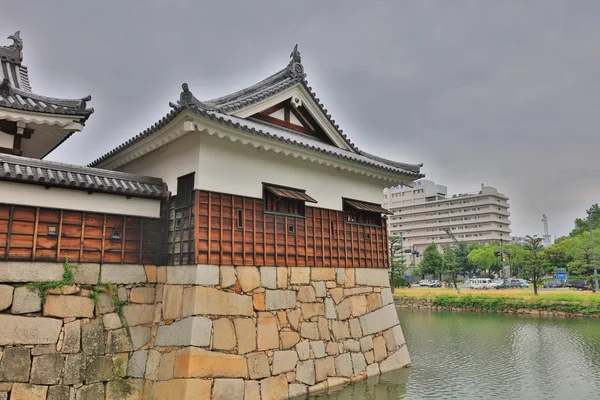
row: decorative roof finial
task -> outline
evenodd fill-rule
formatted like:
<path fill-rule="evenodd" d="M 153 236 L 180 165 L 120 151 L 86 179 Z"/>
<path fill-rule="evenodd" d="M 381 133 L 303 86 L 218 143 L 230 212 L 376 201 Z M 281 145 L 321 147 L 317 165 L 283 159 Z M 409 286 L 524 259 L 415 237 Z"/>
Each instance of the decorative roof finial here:
<path fill-rule="evenodd" d="M 0 84 L 0 95 L 4 96 L 5 97 L 9 95 L 10 91 L 10 84 L 9 79 L 5 77 Z"/>
<path fill-rule="evenodd" d="M 79 109 L 81 110 L 85 110 L 87 107 L 87 103 L 89 100 L 90 102 L 92 98 L 91 95 L 89 95 L 85 97 L 81 99 L 80 98 Z"/>
<path fill-rule="evenodd" d="M 188 83 L 182 83 L 182 91 L 180 94 L 180 98 L 176 105 L 170 101 L 169 105 L 173 108 L 178 108 L 188 106 L 196 106 L 205 109 L 214 109 L 210 105 L 202 102 L 197 99 L 192 93 L 189 89 Z"/>
<path fill-rule="evenodd" d="M 8 36 L 8 39 L 12 39 L 13 40 L 13 44 L 7 47 L 15 51 L 20 53 L 22 51 L 23 47 L 23 42 L 21 38 L 20 37 L 20 31 L 17 31 L 15 34 Z"/>
<path fill-rule="evenodd" d="M 298 44 L 296 44 L 291 54 L 290 55 L 291 61 L 290 59 L 290 64 L 292 64 L 296 62 L 301 63 L 301 55 L 299 51 L 298 50 Z"/>

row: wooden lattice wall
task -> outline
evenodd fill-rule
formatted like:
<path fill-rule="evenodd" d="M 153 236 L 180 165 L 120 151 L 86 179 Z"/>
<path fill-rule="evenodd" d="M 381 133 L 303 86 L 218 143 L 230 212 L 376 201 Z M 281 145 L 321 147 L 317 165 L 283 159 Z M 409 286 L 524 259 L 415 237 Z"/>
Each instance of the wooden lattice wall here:
<path fill-rule="evenodd" d="M 156 264 L 159 260 L 158 256 L 160 220 L 156 219 L 111 215 L 104 214 L 0 204 L 0 261 L 63 261 L 68 258 L 72 262 L 128 263 L 137 264 Z"/>
<path fill-rule="evenodd" d="M 345 223 L 343 212 L 313 207 L 306 207 L 306 218 L 265 213 L 262 199 L 253 198 L 202 191 L 195 191 L 195 202 L 198 206 L 197 219 L 197 263 L 232 265 L 279 266 L 377 267 L 388 268 L 389 262 L 387 246 L 387 229 L 385 219 L 382 227 Z M 237 221 L 241 209 L 242 220 Z M 293 227 L 294 233 L 289 232 L 289 226 Z"/>

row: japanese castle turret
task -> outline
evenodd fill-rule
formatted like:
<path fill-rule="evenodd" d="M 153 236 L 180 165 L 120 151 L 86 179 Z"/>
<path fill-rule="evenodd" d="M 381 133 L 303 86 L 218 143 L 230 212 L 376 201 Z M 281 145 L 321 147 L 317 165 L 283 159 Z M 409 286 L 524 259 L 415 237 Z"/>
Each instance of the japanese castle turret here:
<path fill-rule="evenodd" d="M 68 398 L 182 399 L 186 398 L 281 399 L 312 393 L 410 365 L 410 359 L 394 305 L 388 277 L 387 210 L 380 206 L 381 189 L 396 185 L 410 185 L 422 176 L 419 165 L 391 161 L 362 151 L 342 131 L 309 85 L 297 46 L 283 69 L 251 86 L 216 99 L 199 100 L 200 89 L 183 84 L 179 100 L 169 103 L 171 110 L 155 124 L 84 167 L 40 160 L 74 132 L 81 130 L 91 111 L 84 100 L 54 99 L 33 94 L 22 61 L 22 42 L 17 32 L 11 46 L 1 47 L 3 81 L 0 92 L 0 148 L 0 189 L 0 355 L 0 396 L 7 386 L 14 397 L 38 393 L 40 399 L 60 392 Z M 21 282 L 64 282 L 65 287 L 47 290 L 44 299 L 23 305 Z M 9 367 L 34 357 L 25 377 Z M 69 265 L 79 265 L 73 275 L 66 274 Z"/>

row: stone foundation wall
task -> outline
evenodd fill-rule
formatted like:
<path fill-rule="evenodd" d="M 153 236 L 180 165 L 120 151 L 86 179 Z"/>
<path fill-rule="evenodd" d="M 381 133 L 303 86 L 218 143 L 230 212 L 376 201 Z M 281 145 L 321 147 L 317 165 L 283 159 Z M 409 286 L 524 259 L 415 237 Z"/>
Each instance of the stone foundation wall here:
<path fill-rule="evenodd" d="M 410 360 L 396 312 L 385 269 L 282 267 L 241 267 L 208 265 L 161 267 L 154 266 L 81 264 L 76 268 L 72 284 L 47 290 L 44 301 L 27 283 L 63 280 L 64 268 L 62 264 L 3 262 L 0 266 L 0 400 L 44 399 L 51 400 L 124 399 L 184 399 L 271 400 L 305 395 L 410 365 Z"/>

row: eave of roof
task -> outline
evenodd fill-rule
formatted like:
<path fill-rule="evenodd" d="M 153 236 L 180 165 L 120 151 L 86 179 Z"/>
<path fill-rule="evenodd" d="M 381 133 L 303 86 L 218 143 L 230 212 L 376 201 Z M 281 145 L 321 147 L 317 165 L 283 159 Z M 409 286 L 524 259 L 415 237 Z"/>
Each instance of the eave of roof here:
<path fill-rule="evenodd" d="M 35 159 L 4 154 L 0 154 L 0 180 L 41 185 L 49 187 L 57 187 L 69 189 L 82 190 L 88 192 L 99 192 L 134 197 L 161 199 L 168 197 L 167 185 L 159 178 L 142 176 L 101 169 Z"/>

